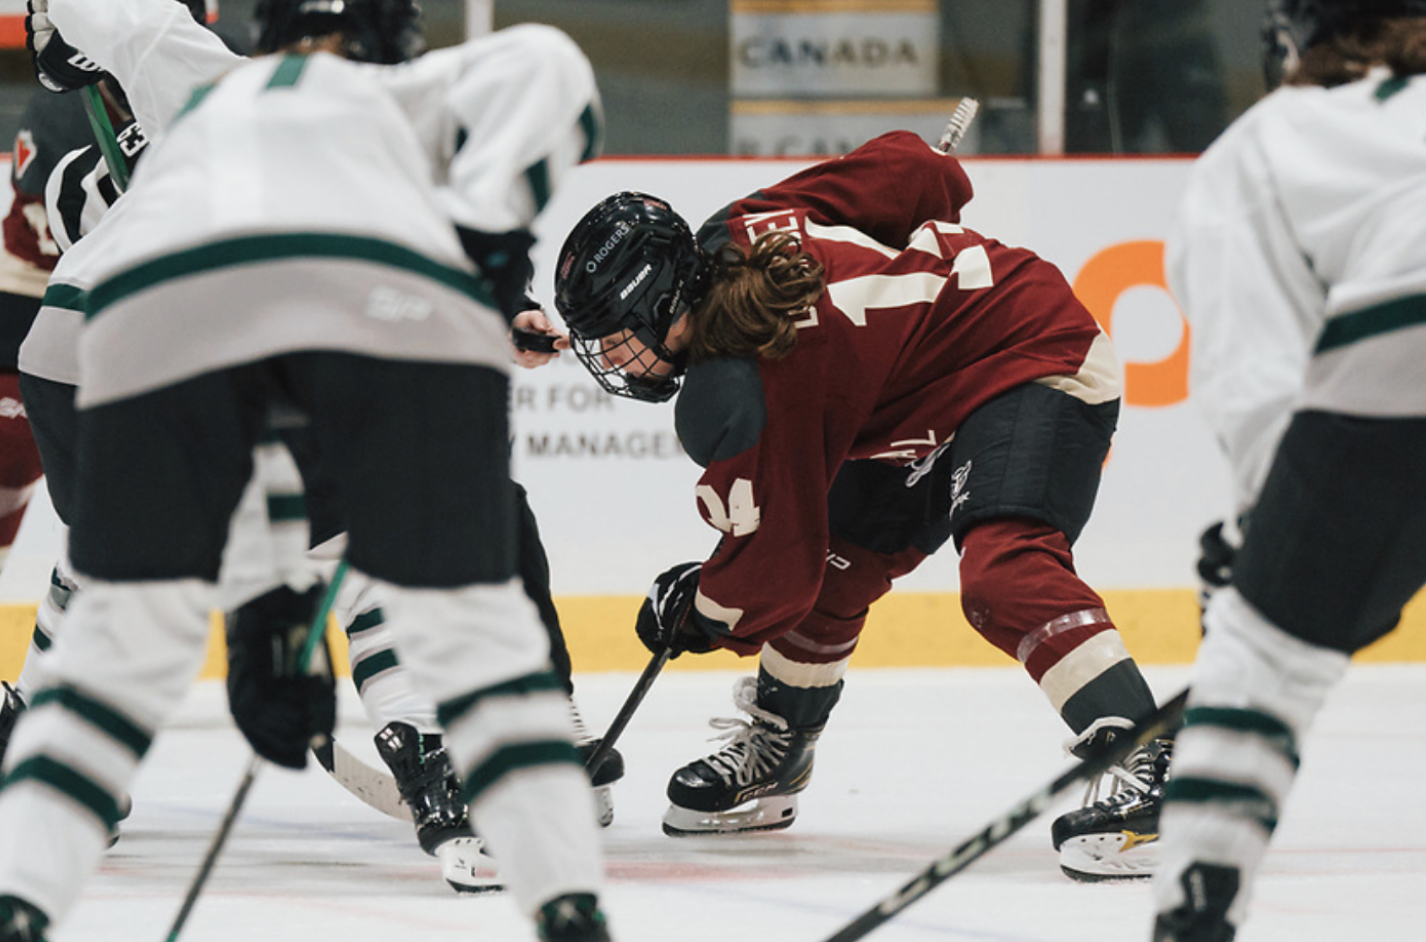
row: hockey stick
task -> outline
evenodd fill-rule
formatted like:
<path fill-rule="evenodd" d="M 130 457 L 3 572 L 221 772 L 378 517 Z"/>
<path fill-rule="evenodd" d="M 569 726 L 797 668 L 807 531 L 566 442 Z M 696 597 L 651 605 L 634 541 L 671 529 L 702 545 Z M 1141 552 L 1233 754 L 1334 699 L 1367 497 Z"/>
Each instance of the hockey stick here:
<path fill-rule="evenodd" d="M 412 820 L 410 810 L 402 798 L 393 776 L 366 763 L 343 747 L 339 741 L 332 739 L 312 749 L 319 762 L 337 783 L 368 806 L 387 816 L 404 821 Z M 603 763 L 660 671 L 669 658 L 665 652 L 655 656 L 639 679 L 624 705 L 586 764 L 586 769 L 592 773 Z"/>
<path fill-rule="evenodd" d="M 666 647 L 653 656 L 634 686 L 622 707 L 614 719 L 598 746 L 590 756 L 586 764 L 586 770 L 591 773 L 599 769 L 612 750 L 615 743 L 626 727 L 658 675 L 671 657 L 672 651 L 671 647 Z"/>
<path fill-rule="evenodd" d="M 97 85 L 89 85 L 84 88 L 84 102 L 86 113 L 97 143 L 117 190 L 121 193 L 127 189 L 129 181 L 127 166 L 118 143 L 117 137 L 109 118 L 100 92 Z"/>
<path fill-rule="evenodd" d="M 394 777 L 388 773 L 367 764 L 344 748 L 338 740 L 332 739 L 312 749 L 318 761 L 337 783 L 370 807 L 390 817 L 409 822 L 413 819 L 409 807 L 402 799 Z"/>
<path fill-rule="evenodd" d="M 175 942 L 187 920 L 211 872 L 262 765 L 262 760 L 254 754 L 200 865 L 166 938 L 166 942 Z M 309 635 L 295 666 L 299 673 L 306 673 L 318 645 L 326 632 L 328 619 L 338 591 L 348 568 L 348 562 L 344 557 L 339 563 L 323 597 L 309 631 Z"/>
<path fill-rule="evenodd" d="M 955 149 L 978 113 L 979 104 L 976 99 L 963 96 L 951 116 L 936 148 L 944 153 L 949 153 Z"/>
<path fill-rule="evenodd" d="M 912 880 L 828 938 L 825 942 L 853 942 L 862 938 L 892 918 L 909 905 L 925 896 L 938 885 L 963 870 L 1014 834 L 1049 807 L 1055 798 L 1071 786 L 1103 773 L 1111 766 L 1119 763 L 1138 747 L 1161 734 L 1176 723 L 1185 706 L 1189 690 L 1184 690 L 1097 754 L 1082 760 L 1045 786 L 1013 807 L 978 833 L 935 861 Z"/>

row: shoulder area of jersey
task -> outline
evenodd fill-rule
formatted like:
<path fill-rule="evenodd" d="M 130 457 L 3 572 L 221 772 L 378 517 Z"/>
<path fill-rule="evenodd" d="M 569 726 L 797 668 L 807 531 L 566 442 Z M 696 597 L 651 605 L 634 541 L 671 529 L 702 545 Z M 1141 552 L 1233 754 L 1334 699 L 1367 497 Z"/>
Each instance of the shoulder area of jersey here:
<path fill-rule="evenodd" d="M 689 367 L 675 406 L 675 425 L 682 447 L 695 462 L 705 468 L 714 462 L 730 458 L 754 446 L 767 424 L 767 407 L 758 362 L 749 358 L 720 357 L 693 364 Z"/>

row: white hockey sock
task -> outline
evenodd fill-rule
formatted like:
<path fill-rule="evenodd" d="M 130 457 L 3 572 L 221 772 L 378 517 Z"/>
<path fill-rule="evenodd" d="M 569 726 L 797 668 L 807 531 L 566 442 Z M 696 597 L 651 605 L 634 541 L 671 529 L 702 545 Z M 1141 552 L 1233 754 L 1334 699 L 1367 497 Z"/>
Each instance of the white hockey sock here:
<path fill-rule="evenodd" d="M 63 554 L 56 562 L 50 575 L 50 584 L 37 609 L 35 630 L 16 687 L 27 703 L 34 692 L 44 685 L 44 662 L 56 636 L 61 619 L 74 594 L 79 588 L 79 579 L 71 570 Z"/>
<path fill-rule="evenodd" d="M 71 601 L 62 630 L 46 658 L 46 685 L 33 693 L 28 710 L 19 718 L 6 758 L 8 773 L 0 802 L 0 894 L 10 893 L 30 901 L 56 921 L 72 907 L 84 880 L 99 861 L 135 773 L 155 731 L 181 699 L 205 656 L 212 586 L 193 579 L 179 582 L 120 584 L 92 581 Z"/>
<path fill-rule="evenodd" d="M 1182 873 L 1196 862 L 1238 868 L 1242 884 L 1228 917 L 1237 926 L 1246 913 L 1255 878 L 1296 775 L 1299 746 L 1330 689 L 1340 680 L 1350 660 L 1346 654 L 1307 643 L 1272 625 L 1232 588 L 1216 593 L 1209 610 L 1207 632 L 1196 661 L 1185 728 L 1178 734 L 1161 826 L 1161 865 L 1155 881 L 1155 904 L 1162 913 L 1183 903 Z"/>

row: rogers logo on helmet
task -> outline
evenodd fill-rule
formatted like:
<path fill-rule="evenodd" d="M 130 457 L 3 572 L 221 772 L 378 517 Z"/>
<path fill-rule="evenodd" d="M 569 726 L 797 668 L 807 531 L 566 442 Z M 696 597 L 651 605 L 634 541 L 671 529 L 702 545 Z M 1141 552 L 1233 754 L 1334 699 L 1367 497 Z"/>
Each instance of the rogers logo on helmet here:
<path fill-rule="evenodd" d="M 596 273 L 600 264 L 607 258 L 609 254 L 624 238 L 633 228 L 629 222 L 620 222 L 617 229 L 595 253 L 585 267 L 587 272 L 591 274 Z"/>

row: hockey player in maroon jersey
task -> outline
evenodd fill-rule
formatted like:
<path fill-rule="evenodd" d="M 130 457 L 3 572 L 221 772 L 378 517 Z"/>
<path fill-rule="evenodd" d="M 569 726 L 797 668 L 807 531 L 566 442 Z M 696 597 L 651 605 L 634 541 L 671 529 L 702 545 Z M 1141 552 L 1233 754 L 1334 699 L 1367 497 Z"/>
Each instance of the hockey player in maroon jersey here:
<path fill-rule="evenodd" d="M 619 193 L 593 208 L 570 233 L 556 264 L 556 300 L 575 353 L 608 392 L 653 402 L 678 396 L 675 425 L 685 450 L 705 469 L 697 489 L 700 512 L 723 536 L 711 559 L 673 567 L 658 577 L 638 618 L 639 637 L 652 649 L 701 652 L 718 647 L 761 657 L 758 678 L 739 681 L 734 700 L 753 720 L 736 722 L 726 747 L 675 772 L 663 830 L 672 835 L 774 829 L 790 826 L 811 772 L 816 741 L 840 695 L 842 679 L 872 602 L 950 539 L 959 553 L 963 611 L 973 629 L 1024 666 L 1074 733 L 1071 750 L 1080 754 L 1154 710 L 1155 701 L 1098 595 L 1076 576 L 1071 547 L 1089 517 L 1119 411 L 1120 369 L 1112 344 L 1052 264 L 959 225 L 973 188 L 959 162 L 909 133 L 894 132 L 734 203 L 693 233 L 668 204 L 644 193 Z M 1149 744 L 1116 772 L 1118 789 L 1055 821 L 1054 840 L 1065 872 L 1086 880 L 1149 876 L 1170 742 Z"/>
<path fill-rule="evenodd" d="M 50 273 L 60 254 L 50 232 L 45 205 L 45 183 L 57 161 L 73 148 L 86 142 L 91 136 L 78 94 L 58 96 L 42 91 L 35 94 L 25 108 L 12 146 L 10 179 L 12 190 L 10 207 L 3 220 L 3 244 L 0 248 L 0 567 L 14 543 L 35 485 L 43 473 L 40 458 L 19 388 L 18 349 L 36 315 Z M 13 693 L 0 681 L 0 736 L 3 732 L 4 711 Z"/>

